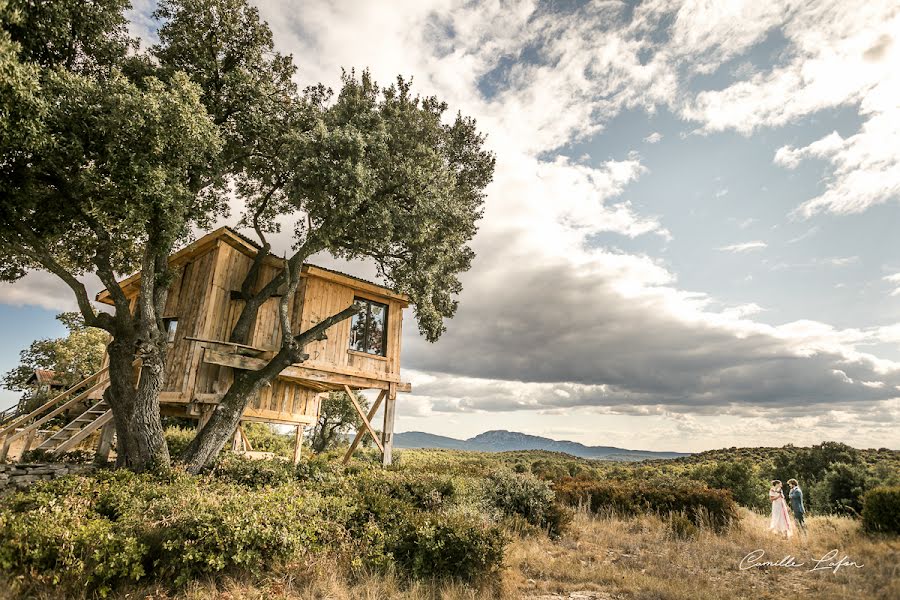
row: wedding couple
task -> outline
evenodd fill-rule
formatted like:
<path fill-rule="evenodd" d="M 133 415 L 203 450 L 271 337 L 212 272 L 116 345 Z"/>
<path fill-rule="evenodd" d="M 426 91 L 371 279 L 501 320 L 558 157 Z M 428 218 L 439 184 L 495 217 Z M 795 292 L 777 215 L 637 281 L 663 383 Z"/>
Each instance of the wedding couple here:
<path fill-rule="evenodd" d="M 769 493 L 769 497 L 772 507 L 772 512 L 770 521 L 769 530 L 782 535 L 787 538 L 793 535 L 793 525 L 782 490 L 782 481 L 773 479 Z M 789 494 L 793 515 L 801 531 L 805 532 L 805 512 L 802 492 L 796 479 L 789 479 L 787 483 L 791 488 Z"/>

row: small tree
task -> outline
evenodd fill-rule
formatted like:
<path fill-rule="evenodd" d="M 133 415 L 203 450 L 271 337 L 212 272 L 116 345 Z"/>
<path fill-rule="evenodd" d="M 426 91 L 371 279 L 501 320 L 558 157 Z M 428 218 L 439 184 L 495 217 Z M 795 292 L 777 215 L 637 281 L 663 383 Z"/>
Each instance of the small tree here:
<path fill-rule="evenodd" d="M 57 315 L 56 319 L 65 325 L 69 332 L 66 337 L 40 339 L 31 343 L 29 347 L 20 351 L 20 364 L 6 373 L 3 378 L 3 384 L 7 389 L 26 392 L 25 402 L 30 409 L 38 402 L 47 399 L 48 394 L 28 385 L 28 381 L 36 369 L 51 370 L 55 373 L 55 382 L 65 386 L 70 386 L 100 369 L 109 336 L 105 331 L 85 326 L 83 318 L 79 313 L 68 312 Z"/>
<path fill-rule="evenodd" d="M 344 435 L 362 426 L 362 421 L 350 398 L 346 392 L 332 391 L 322 401 L 318 420 L 310 436 L 310 447 L 313 452 L 320 453 L 337 446 Z M 369 404 L 368 400 L 363 394 L 355 393 L 357 401 L 364 410 Z"/>

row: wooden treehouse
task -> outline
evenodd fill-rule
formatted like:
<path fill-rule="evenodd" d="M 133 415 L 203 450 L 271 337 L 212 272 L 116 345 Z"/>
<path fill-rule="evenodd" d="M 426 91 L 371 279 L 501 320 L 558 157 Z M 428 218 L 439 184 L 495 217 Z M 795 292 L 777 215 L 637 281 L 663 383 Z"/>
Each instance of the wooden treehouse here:
<path fill-rule="evenodd" d="M 295 461 L 299 456 L 304 427 L 314 424 L 318 418 L 321 395 L 340 390 L 349 394 L 364 422 L 344 460 L 349 458 L 367 431 L 382 452 L 384 464 L 391 464 L 396 393 L 411 391 L 411 385 L 400 380 L 400 347 L 403 309 L 409 305 L 408 297 L 376 284 L 345 274 L 308 264 L 303 266 L 301 281 L 290 303 L 290 315 L 295 334 L 357 302 L 363 309 L 358 315 L 332 326 L 327 333 L 327 339 L 306 345 L 307 361 L 287 367 L 272 384 L 265 388 L 247 407 L 241 420 L 296 426 Z M 174 273 L 163 317 L 168 334 L 169 350 L 160 401 L 162 414 L 196 419 L 201 428 L 232 382 L 235 369 L 260 370 L 280 346 L 281 335 L 277 312 L 280 296 L 271 297 L 259 311 L 248 345 L 227 342 L 244 304 L 238 293 L 259 246 L 227 227 L 215 230 L 169 257 L 169 264 Z M 81 404 L 86 410 L 64 427 L 35 446 L 56 454 L 72 449 L 98 429 L 103 429 L 98 452 L 107 453 L 113 434 L 112 414 L 101 397 L 109 381 L 105 367 L 33 412 L 0 426 L 0 461 L 18 439 L 24 453 L 41 425 Z M 285 264 L 282 258 L 272 257 L 265 262 L 259 280 L 260 288 L 278 274 Z M 353 391 L 378 390 L 378 396 L 367 415 L 356 402 Z M 140 272 L 119 283 L 134 307 L 140 285 Z M 384 422 L 381 436 L 377 436 L 370 422 L 383 402 Z M 250 449 L 240 427 L 235 433 L 234 449 Z M 113 304 L 106 290 L 97 295 L 98 302 Z"/>

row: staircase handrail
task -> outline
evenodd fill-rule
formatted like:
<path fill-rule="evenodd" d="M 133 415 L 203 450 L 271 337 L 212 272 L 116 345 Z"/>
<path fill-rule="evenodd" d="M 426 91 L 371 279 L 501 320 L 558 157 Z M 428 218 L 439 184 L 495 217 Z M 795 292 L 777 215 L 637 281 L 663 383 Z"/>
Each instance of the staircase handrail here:
<path fill-rule="evenodd" d="M 2 411 L 0 411 L 0 426 L 7 422 L 15 418 L 18 413 L 19 408 L 18 404 Z"/>
<path fill-rule="evenodd" d="M 7 436 L 0 448 L 0 461 L 5 460 L 12 442 L 37 430 L 43 424 L 82 400 L 95 390 L 106 385 L 108 380 L 104 379 L 100 379 L 89 388 L 80 394 L 69 400 L 41 418 L 22 429 Z"/>
<path fill-rule="evenodd" d="M 82 380 L 45 403 L 30 413 L 15 420 L 0 431 L 0 438 L 4 437 L 12 431 L 19 427 L 24 423 L 36 417 L 53 406 L 61 400 L 69 396 L 77 390 L 100 377 L 109 370 L 107 366 Z M 66 403 L 66 407 L 71 406 L 71 401 Z"/>

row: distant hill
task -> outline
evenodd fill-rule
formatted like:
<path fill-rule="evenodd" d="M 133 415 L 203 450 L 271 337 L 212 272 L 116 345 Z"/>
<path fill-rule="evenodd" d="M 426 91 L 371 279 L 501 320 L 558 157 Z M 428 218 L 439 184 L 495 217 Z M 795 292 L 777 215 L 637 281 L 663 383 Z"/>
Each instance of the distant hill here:
<path fill-rule="evenodd" d="M 540 450 L 560 452 L 583 458 L 619 461 L 636 461 L 650 459 L 665 459 L 689 456 L 689 453 L 632 450 L 606 446 L 587 446 L 577 442 L 556 440 L 548 438 L 503 430 L 491 430 L 483 433 L 469 439 L 463 440 L 421 432 L 410 432 L 394 434 L 394 448 L 426 448 L 497 452 L 528 450 Z"/>

